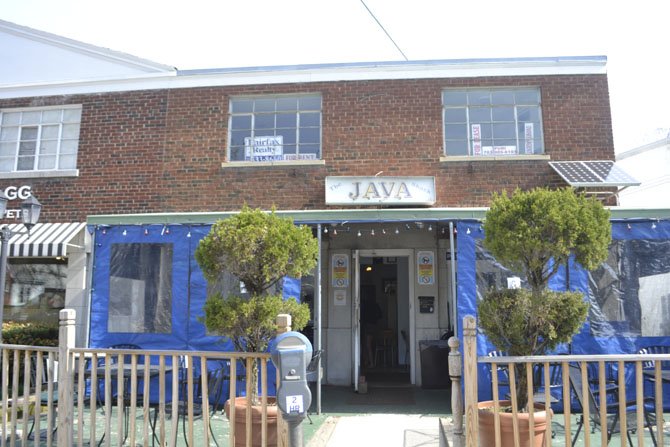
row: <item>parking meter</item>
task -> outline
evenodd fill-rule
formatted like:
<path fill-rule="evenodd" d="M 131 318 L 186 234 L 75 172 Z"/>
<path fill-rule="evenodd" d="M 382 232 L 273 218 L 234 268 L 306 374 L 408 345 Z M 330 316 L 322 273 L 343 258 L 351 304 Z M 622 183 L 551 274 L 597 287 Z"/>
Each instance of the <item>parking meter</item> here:
<path fill-rule="evenodd" d="M 311 404 L 311 392 L 306 381 L 306 369 L 312 357 L 312 345 L 305 336 L 297 332 L 287 332 L 278 336 L 275 341 L 275 347 L 271 354 L 272 360 L 279 373 L 279 380 L 277 392 L 277 405 L 282 412 L 286 421 L 300 422 L 306 417 L 306 413 Z"/>

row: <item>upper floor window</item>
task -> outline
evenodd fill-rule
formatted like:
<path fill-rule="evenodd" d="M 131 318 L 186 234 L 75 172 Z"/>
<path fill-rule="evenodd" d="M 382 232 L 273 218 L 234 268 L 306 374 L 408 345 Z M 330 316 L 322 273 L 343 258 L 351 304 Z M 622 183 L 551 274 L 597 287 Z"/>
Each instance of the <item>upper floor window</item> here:
<path fill-rule="evenodd" d="M 0 172 L 46 171 L 51 170 L 65 170 L 76 169 L 76 165 L 82 108 L 77 106 L 16 109 L 8 109 L 0 110 Z"/>
<path fill-rule="evenodd" d="M 542 154 L 544 150 L 540 96 L 540 91 L 536 88 L 525 88 L 521 89 L 483 89 L 445 90 L 442 95 L 443 109 L 445 152 L 447 156 L 494 156 Z"/>
<path fill-rule="evenodd" d="M 255 162 L 276 161 L 315 160 L 321 158 L 321 95 L 305 95 L 303 96 L 250 97 L 230 99 L 229 145 L 229 161 L 244 161 Z"/>

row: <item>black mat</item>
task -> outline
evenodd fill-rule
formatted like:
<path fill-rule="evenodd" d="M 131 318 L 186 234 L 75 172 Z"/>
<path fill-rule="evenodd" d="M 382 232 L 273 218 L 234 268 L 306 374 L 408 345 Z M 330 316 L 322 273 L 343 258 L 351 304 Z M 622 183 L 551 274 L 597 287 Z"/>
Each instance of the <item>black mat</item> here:
<path fill-rule="evenodd" d="M 411 405 L 415 405 L 414 392 L 412 388 L 407 387 L 405 388 L 369 388 L 367 394 L 358 394 L 354 393 L 347 399 L 346 403 L 349 405 L 396 405 L 400 406 Z"/>

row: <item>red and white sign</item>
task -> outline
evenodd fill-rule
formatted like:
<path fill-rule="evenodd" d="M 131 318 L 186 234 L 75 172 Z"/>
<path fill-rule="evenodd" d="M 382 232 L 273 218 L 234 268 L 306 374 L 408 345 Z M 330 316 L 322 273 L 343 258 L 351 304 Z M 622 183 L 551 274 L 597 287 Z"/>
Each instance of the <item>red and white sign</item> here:
<path fill-rule="evenodd" d="M 471 124 L 471 135 L 473 151 L 473 155 L 482 155 L 481 132 L 481 124 Z"/>

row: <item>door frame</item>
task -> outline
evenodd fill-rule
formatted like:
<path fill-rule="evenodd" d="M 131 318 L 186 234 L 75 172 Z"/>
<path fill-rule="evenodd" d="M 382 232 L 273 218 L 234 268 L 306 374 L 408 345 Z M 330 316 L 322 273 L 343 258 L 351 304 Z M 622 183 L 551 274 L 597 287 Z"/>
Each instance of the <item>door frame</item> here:
<path fill-rule="evenodd" d="M 361 249 L 352 251 L 353 276 L 354 276 L 352 296 L 352 301 L 353 305 L 352 314 L 353 343 L 352 350 L 352 363 L 354 367 L 354 389 L 358 391 L 358 378 L 360 374 L 360 269 L 360 262 L 361 258 L 374 257 L 406 257 L 408 261 L 407 269 L 408 283 L 409 341 L 408 339 L 410 357 L 409 361 L 410 381 L 412 385 L 416 384 L 415 370 L 416 358 L 416 353 L 414 348 L 415 342 L 415 322 L 414 299 L 413 301 L 415 283 L 414 254 L 414 249 Z"/>

